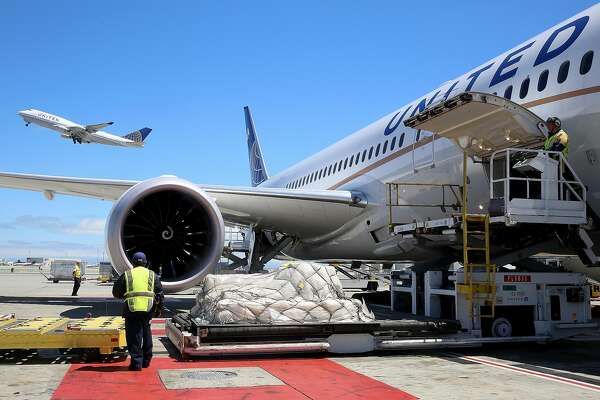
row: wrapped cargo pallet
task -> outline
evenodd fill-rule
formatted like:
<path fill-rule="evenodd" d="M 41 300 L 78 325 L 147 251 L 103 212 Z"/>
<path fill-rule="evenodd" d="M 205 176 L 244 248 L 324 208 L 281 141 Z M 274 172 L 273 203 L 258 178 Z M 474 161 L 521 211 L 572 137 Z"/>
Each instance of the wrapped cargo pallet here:
<path fill-rule="evenodd" d="M 331 266 L 317 263 L 301 262 L 291 262 L 281 266 L 279 269 L 267 274 L 233 275 L 208 275 L 203 282 L 194 307 L 190 310 L 192 316 L 210 324 L 254 323 L 263 324 L 318 322 L 366 322 L 374 320 L 374 316 L 360 300 L 346 298 L 335 269 Z"/>

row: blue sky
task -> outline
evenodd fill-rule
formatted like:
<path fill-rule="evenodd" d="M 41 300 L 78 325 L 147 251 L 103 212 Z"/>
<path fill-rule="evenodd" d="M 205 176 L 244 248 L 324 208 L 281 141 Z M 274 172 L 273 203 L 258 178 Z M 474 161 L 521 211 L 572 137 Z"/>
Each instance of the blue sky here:
<path fill-rule="evenodd" d="M 445 81 L 459 75 L 591 5 L 594 1 L 470 1 L 466 2 L 336 1 L 213 1 L 168 2 L 156 1 L 0 1 L 0 48 L 3 56 L 0 65 L 0 171 L 103 178 L 140 179 L 171 173 L 198 183 L 248 185 L 249 179 L 242 107 L 251 106 L 269 172 L 274 174 L 399 107 Z M 60 196 L 47 202 L 41 194 L 3 189 L 0 193 L 0 257 L 38 255 L 95 257 L 104 251 L 102 226 L 112 204 L 106 202 Z M 15 112 L 27 108 L 38 108 L 84 124 L 116 121 L 107 131 L 121 135 L 146 126 L 154 128 L 143 150 L 93 145 L 75 145 L 40 127 L 26 127 Z"/>

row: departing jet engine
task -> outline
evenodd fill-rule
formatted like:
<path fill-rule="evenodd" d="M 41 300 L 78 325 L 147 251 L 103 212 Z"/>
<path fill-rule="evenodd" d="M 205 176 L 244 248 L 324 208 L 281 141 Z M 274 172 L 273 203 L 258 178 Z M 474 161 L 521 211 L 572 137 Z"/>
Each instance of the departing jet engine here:
<path fill-rule="evenodd" d="M 161 275 L 163 286 L 166 292 L 177 292 L 193 286 L 199 282 L 218 261 L 222 253 L 224 242 L 224 224 L 220 211 L 212 199 L 194 184 L 173 176 L 162 176 L 141 182 L 126 191 L 114 205 L 109 217 L 106 230 L 107 250 L 113 265 L 120 273 L 132 268 L 131 258 L 134 253 L 141 251 L 146 254 L 150 268 Z"/>

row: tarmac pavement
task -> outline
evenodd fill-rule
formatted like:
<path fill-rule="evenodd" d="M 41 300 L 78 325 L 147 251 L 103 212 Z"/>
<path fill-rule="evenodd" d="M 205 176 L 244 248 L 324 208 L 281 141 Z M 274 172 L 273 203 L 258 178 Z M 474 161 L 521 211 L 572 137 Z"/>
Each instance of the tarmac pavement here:
<path fill-rule="evenodd" d="M 118 354 L 99 360 L 91 354 L 68 350 L 0 350 L 0 399 L 101 399 L 125 397 L 129 400 L 158 398 L 162 400 L 180 397 L 210 399 L 318 399 L 322 398 L 373 399 L 478 399 L 482 398 L 515 399 L 600 399 L 600 344 L 595 337 L 577 341 L 568 341 L 546 345 L 507 345 L 455 351 L 377 353 L 365 356 L 274 357 L 217 359 L 180 362 L 173 357 L 174 350 L 164 335 L 164 319 L 156 319 L 153 324 L 155 358 L 150 368 L 138 373 L 126 371 L 126 354 Z M 111 298 L 111 284 L 102 284 L 92 280 L 84 281 L 77 298 L 70 297 L 72 282 L 51 283 L 36 273 L 0 273 L 0 314 L 15 312 L 18 318 L 59 315 L 74 318 L 120 314 L 121 302 Z M 189 310 L 194 302 L 193 292 L 166 296 L 167 318 L 175 312 Z"/>

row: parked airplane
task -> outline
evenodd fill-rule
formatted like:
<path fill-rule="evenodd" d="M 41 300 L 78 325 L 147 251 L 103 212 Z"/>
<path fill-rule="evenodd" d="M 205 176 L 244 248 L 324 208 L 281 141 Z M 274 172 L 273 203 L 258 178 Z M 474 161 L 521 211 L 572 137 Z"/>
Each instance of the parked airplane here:
<path fill-rule="evenodd" d="M 28 109 L 17 112 L 23 119 L 28 127 L 32 123 L 61 133 L 61 137 L 72 140 L 74 144 L 91 143 L 95 143 L 126 147 L 143 147 L 145 140 L 152 130 L 146 127 L 123 136 L 117 136 L 100 130 L 113 124 L 113 122 L 87 125 L 81 125 L 68 120 L 64 118 L 41 111 L 33 109 Z"/>
<path fill-rule="evenodd" d="M 490 189 L 490 174 L 498 172 L 490 164 L 491 151 L 512 146 L 539 149 L 548 133 L 544 124 L 546 117 L 557 116 L 571 136 L 569 162 L 587 187 L 581 187 L 588 206 L 588 214 L 594 218 L 600 213 L 600 141 L 597 130 L 600 125 L 600 65 L 594 58 L 600 47 L 600 5 L 595 5 L 457 78 L 450 80 L 432 91 L 275 176 L 268 176 L 250 113 L 245 109 L 252 187 L 197 185 L 173 176 L 163 176 L 143 181 L 108 180 L 9 173 L 0 173 L 0 187 L 42 191 L 49 200 L 57 193 L 116 201 L 107 222 L 107 249 L 114 265 L 121 270 L 131 268 L 130 258 L 134 251 L 146 251 L 152 267 L 161 270 L 165 289 L 172 291 L 188 288 L 200 280 L 223 253 L 223 222 L 253 225 L 252 268 L 280 252 L 301 259 L 388 262 L 402 260 L 431 263 L 445 257 L 461 258 L 456 239 L 444 240 L 423 232 L 394 235 L 392 226 L 452 217 L 458 213 L 448 202 L 443 206 L 430 206 L 442 202 L 440 188 L 432 185 L 463 185 L 463 152 L 468 154 L 468 172 L 469 212 L 485 212 L 495 191 Z M 554 250 L 573 230 L 558 216 L 555 224 L 508 223 L 494 239 L 497 257 L 525 257 L 536 252 Z M 388 208 L 387 182 L 415 183 L 395 191 L 401 207 Z M 586 205 L 576 204 L 579 225 Z M 499 185 L 508 190 L 512 185 L 504 179 Z M 429 124 L 435 133 L 419 127 Z"/>

